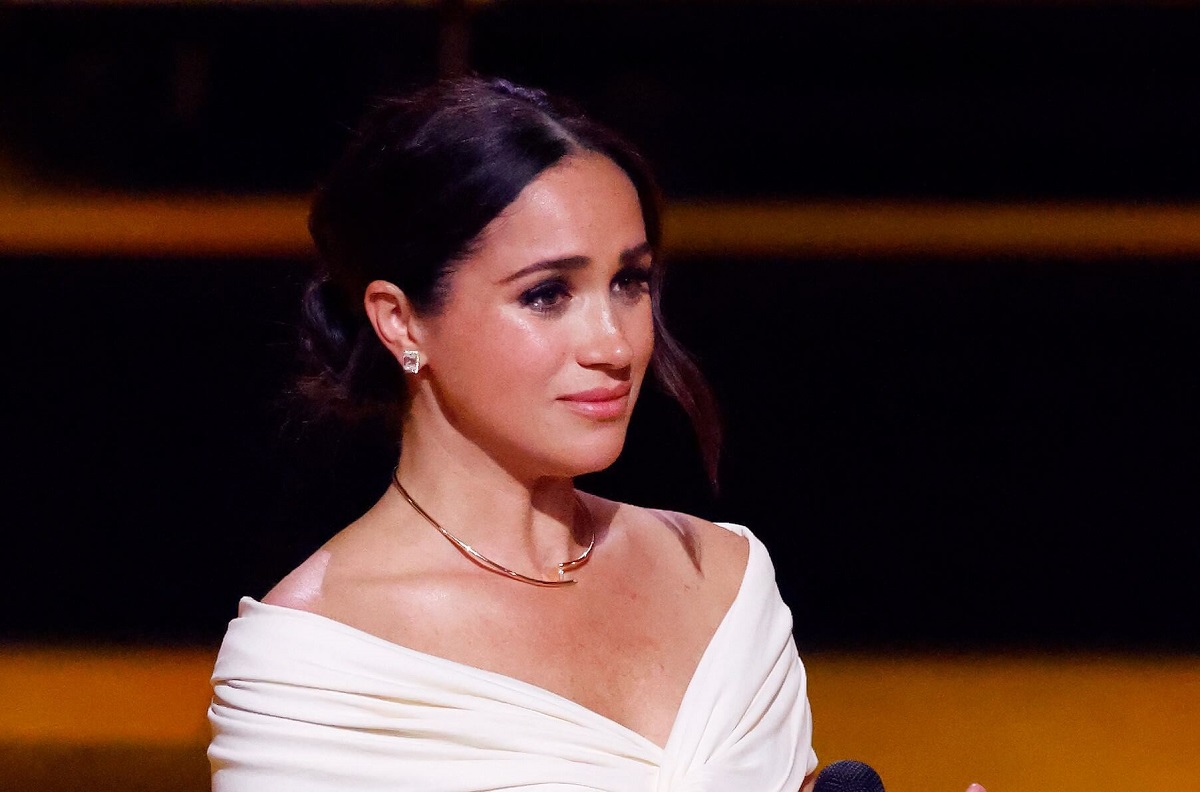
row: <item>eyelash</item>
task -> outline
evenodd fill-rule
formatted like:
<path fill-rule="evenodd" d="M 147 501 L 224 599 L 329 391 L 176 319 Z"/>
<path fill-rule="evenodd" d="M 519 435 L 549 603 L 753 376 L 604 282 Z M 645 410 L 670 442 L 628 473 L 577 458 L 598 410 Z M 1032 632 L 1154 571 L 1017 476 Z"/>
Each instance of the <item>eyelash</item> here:
<path fill-rule="evenodd" d="M 616 283 L 621 283 L 630 285 L 634 287 L 637 296 L 648 292 L 652 274 L 652 267 L 648 266 L 635 266 L 625 268 L 619 272 L 615 280 Z"/>
<path fill-rule="evenodd" d="M 549 313 L 561 305 L 562 298 L 569 295 L 569 289 L 563 278 L 555 277 L 542 282 L 522 293 L 519 299 L 521 305 L 542 313 Z"/>
<path fill-rule="evenodd" d="M 534 286 L 521 294 L 519 300 L 521 305 L 542 313 L 552 313 L 563 306 L 565 299 L 570 297 L 570 287 L 563 277 L 553 277 Z M 630 266 L 618 272 L 613 281 L 613 287 L 621 289 L 622 295 L 632 300 L 640 299 L 642 295 L 648 293 L 653 269 L 649 266 Z"/>

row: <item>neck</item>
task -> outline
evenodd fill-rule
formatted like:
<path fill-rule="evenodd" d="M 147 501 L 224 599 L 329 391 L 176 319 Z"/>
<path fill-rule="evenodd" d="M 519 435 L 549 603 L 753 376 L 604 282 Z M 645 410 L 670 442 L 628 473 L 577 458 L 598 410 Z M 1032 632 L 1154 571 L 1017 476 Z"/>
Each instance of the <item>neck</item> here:
<path fill-rule="evenodd" d="M 392 478 L 394 487 L 415 512 L 469 559 L 476 563 L 484 569 L 516 581 L 541 587 L 557 587 L 573 585 L 576 581 L 571 574 L 586 562 L 593 550 L 596 538 L 595 527 L 588 516 L 590 535 L 587 547 L 578 556 L 558 562 L 550 577 L 539 575 L 527 575 L 497 562 L 480 552 L 444 527 L 423 509 L 403 486 L 399 479 L 398 468 L 393 470 Z"/>
<path fill-rule="evenodd" d="M 590 528 L 578 519 L 579 504 L 571 477 L 524 477 L 501 465 L 477 447 L 434 440 L 407 426 L 396 474 L 403 487 L 420 508 L 447 531 L 499 563 L 538 575 L 573 557 L 590 541 Z M 405 522 L 412 530 L 430 531 L 425 520 L 405 503 L 399 513 L 409 512 Z M 398 491 L 392 494 L 403 501 Z"/>

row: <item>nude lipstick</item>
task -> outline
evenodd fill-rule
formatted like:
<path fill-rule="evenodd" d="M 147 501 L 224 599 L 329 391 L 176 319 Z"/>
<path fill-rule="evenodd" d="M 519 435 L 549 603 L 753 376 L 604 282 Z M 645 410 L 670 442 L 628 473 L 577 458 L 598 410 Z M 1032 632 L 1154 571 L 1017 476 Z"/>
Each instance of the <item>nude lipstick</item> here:
<path fill-rule="evenodd" d="M 626 414 L 631 388 L 629 384 L 621 384 L 616 386 L 592 389 L 559 397 L 572 410 L 584 416 L 597 420 L 610 420 L 621 417 Z"/>

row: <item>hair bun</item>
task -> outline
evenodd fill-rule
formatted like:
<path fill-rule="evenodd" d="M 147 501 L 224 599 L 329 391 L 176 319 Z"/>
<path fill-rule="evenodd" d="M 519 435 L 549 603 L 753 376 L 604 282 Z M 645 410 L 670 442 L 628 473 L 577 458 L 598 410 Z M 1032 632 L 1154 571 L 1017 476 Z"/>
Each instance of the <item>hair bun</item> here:
<path fill-rule="evenodd" d="M 355 317 L 347 302 L 345 294 L 328 275 L 322 274 L 313 278 L 307 286 L 301 306 L 302 338 L 305 350 L 318 367 L 332 373 L 342 371 L 350 360 L 361 320 Z"/>
<path fill-rule="evenodd" d="M 494 88 L 506 95 L 522 99 L 540 107 L 545 107 L 550 104 L 549 97 L 545 91 L 540 89 L 518 85 L 504 78 L 495 78 L 487 82 Z"/>

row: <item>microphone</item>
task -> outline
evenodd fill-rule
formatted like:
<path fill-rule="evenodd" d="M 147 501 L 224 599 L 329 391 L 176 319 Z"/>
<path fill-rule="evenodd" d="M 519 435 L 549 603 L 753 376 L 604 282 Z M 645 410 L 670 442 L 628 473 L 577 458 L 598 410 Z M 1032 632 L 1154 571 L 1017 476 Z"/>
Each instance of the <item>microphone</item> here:
<path fill-rule="evenodd" d="M 852 760 L 841 760 L 832 763 L 824 768 L 816 777 L 813 792 L 885 792 L 881 778 L 875 770 L 863 762 Z"/>

